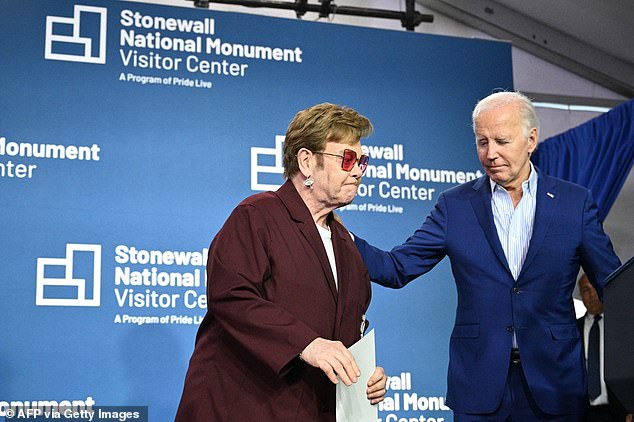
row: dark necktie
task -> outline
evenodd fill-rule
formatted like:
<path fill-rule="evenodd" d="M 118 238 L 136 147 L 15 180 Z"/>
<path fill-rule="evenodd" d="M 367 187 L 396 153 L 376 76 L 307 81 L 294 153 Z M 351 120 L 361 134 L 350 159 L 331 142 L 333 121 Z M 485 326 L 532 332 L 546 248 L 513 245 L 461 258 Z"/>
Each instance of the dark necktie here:
<path fill-rule="evenodd" d="M 588 343 L 587 371 L 588 373 L 588 392 L 590 400 L 596 399 L 601 393 L 600 361 L 600 333 L 599 320 L 602 318 L 601 315 L 595 315 L 593 323 L 589 332 Z"/>

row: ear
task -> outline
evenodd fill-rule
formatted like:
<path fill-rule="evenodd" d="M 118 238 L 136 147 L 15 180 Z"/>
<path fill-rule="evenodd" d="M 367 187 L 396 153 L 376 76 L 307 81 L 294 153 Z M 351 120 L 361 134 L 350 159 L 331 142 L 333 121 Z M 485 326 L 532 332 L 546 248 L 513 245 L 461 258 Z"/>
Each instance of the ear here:
<path fill-rule="evenodd" d="M 305 148 L 301 148 L 297 154 L 298 166 L 299 170 L 303 175 L 304 177 L 308 177 L 311 175 L 313 162 L 312 163 L 313 154 L 311 151 Z"/>
<path fill-rule="evenodd" d="M 529 153 L 531 153 L 536 149 L 538 142 L 538 129 L 534 127 L 530 129 L 530 130 L 528 138 L 529 146 Z"/>

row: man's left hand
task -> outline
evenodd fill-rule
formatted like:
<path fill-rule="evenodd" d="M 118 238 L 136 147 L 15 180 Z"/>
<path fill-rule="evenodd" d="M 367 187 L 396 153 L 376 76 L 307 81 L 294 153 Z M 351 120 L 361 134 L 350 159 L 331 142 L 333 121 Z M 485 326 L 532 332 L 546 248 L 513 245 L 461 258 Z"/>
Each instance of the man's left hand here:
<path fill-rule="evenodd" d="M 386 389 L 387 377 L 382 367 L 376 367 L 372 375 L 369 379 L 367 385 L 367 397 L 371 402 L 371 404 L 376 404 L 383 401 L 384 397 L 386 393 Z"/>

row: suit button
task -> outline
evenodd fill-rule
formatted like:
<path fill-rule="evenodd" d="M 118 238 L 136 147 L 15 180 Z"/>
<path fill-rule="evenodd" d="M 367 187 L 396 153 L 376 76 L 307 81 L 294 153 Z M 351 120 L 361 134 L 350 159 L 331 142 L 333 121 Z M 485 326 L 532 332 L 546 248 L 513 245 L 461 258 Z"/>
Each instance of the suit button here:
<path fill-rule="evenodd" d="M 514 293 L 516 294 L 520 294 L 521 292 L 521 291 L 518 287 L 514 287 L 513 290 Z"/>
<path fill-rule="evenodd" d="M 507 326 L 506 329 L 507 332 L 512 332 L 514 331 L 513 326 Z"/>

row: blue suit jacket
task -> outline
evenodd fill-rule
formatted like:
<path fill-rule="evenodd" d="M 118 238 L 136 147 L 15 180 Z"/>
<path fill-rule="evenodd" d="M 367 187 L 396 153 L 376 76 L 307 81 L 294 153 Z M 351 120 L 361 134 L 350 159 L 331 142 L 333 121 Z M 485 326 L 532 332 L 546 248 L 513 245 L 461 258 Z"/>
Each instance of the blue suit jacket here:
<path fill-rule="evenodd" d="M 373 281 L 388 287 L 399 288 L 430 270 L 445 256 L 449 257 L 458 295 L 455 325 L 451 334 L 447 402 L 455 411 L 462 413 L 486 413 L 494 411 L 501 401 L 508 372 L 513 331 L 520 349 L 523 369 L 533 396 L 542 411 L 552 414 L 581 413 L 586 405 L 586 390 L 585 369 L 579 333 L 576 324 L 572 295 L 580 264 L 602 296 L 603 279 L 621 264 L 597 217 L 597 209 L 588 190 L 580 186 L 539 173 L 534 229 L 525 261 L 517 281 L 512 278 L 494 223 L 491 207 L 491 190 L 488 176 L 457 186 L 441 194 L 435 207 L 420 228 L 403 244 L 387 252 L 375 248 L 357 236 L 355 241 Z"/>

